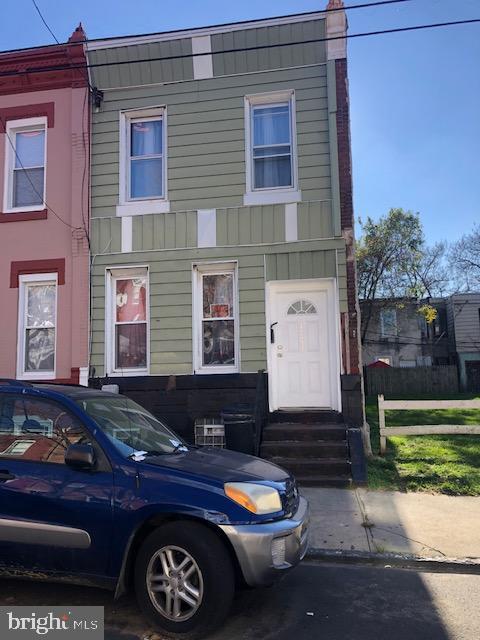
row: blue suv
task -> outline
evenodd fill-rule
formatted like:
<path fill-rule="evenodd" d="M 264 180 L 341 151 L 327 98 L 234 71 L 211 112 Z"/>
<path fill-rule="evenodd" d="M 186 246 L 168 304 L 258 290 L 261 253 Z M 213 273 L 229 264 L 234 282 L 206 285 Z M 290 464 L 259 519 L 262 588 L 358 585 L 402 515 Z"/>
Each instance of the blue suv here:
<path fill-rule="evenodd" d="M 117 597 L 133 585 L 141 609 L 162 633 L 201 638 L 222 623 L 228 612 L 236 585 L 262 586 L 270 584 L 299 562 L 307 550 L 308 505 L 299 495 L 294 478 L 282 468 L 257 458 L 225 450 L 192 447 L 146 410 L 125 396 L 81 387 L 0 380 L 0 571 L 9 575 L 32 576 L 105 587 L 114 590 Z"/>

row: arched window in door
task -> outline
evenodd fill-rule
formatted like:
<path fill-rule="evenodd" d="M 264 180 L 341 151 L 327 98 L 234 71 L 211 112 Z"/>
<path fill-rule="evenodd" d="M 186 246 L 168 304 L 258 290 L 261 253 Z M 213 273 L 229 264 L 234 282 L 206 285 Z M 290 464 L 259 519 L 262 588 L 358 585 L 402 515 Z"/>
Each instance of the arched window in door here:
<path fill-rule="evenodd" d="M 288 315 L 309 314 L 316 314 L 317 312 L 315 305 L 308 300 L 302 299 L 291 304 L 287 312 Z"/>

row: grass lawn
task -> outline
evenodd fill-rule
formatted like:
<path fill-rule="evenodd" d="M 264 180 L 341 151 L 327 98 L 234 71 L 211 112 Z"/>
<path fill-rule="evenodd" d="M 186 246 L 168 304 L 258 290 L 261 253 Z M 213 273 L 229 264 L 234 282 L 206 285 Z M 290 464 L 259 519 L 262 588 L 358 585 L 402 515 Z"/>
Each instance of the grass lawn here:
<path fill-rule="evenodd" d="M 407 437 L 395 436 L 387 439 L 387 454 L 383 457 L 379 457 L 379 432 L 377 398 L 367 398 L 366 410 L 368 422 L 370 426 L 372 447 L 375 457 L 368 461 L 368 484 L 370 488 L 411 491 L 424 491 L 458 495 L 480 496 L 480 436 L 411 436 Z M 452 409 L 428 411 L 386 411 L 386 426 L 401 426 L 429 424 L 480 424 L 480 410 L 467 410 Z M 480 397 L 476 395 L 457 394 L 442 397 L 442 399 L 471 399 Z M 440 399 L 433 396 L 417 396 L 394 399 Z"/>

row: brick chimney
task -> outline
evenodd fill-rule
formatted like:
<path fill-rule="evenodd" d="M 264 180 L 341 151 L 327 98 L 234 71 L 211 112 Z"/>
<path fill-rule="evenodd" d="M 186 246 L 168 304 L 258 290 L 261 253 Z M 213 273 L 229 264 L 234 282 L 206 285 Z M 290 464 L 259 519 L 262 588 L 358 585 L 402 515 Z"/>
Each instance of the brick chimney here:
<path fill-rule="evenodd" d="M 82 23 L 80 22 L 76 29 L 75 29 L 71 35 L 68 40 L 69 43 L 82 42 L 86 40 L 86 35 L 83 29 Z"/>
<path fill-rule="evenodd" d="M 326 10 L 332 10 L 326 16 L 326 38 L 339 38 L 327 41 L 327 60 L 333 60 L 346 58 L 346 39 L 341 37 L 346 35 L 348 26 L 345 12 L 343 0 L 329 0 Z"/>

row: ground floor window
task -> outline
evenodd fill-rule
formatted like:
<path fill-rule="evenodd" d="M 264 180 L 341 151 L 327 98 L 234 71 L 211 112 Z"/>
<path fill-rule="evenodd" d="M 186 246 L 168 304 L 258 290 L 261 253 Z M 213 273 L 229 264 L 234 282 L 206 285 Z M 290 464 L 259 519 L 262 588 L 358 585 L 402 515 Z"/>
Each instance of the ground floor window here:
<path fill-rule="evenodd" d="M 17 362 L 17 374 L 19 378 L 24 378 L 38 379 L 55 377 L 56 325 L 57 289 L 57 273 L 43 274 L 20 275 L 19 281 L 18 349 Z"/>
<path fill-rule="evenodd" d="M 148 272 L 146 268 L 121 268 L 109 270 L 107 274 L 107 303 L 106 326 L 107 373 L 134 373 L 138 375 L 148 372 L 148 327 L 149 321 L 148 298 Z"/>
<path fill-rule="evenodd" d="M 232 263 L 197 264 L 194 269 L 194 352 L 195 370 L 201 372 L 218 372 L 225 373 L 238 371 L 238 309 L 237 276 L 236 264 Z"/>

